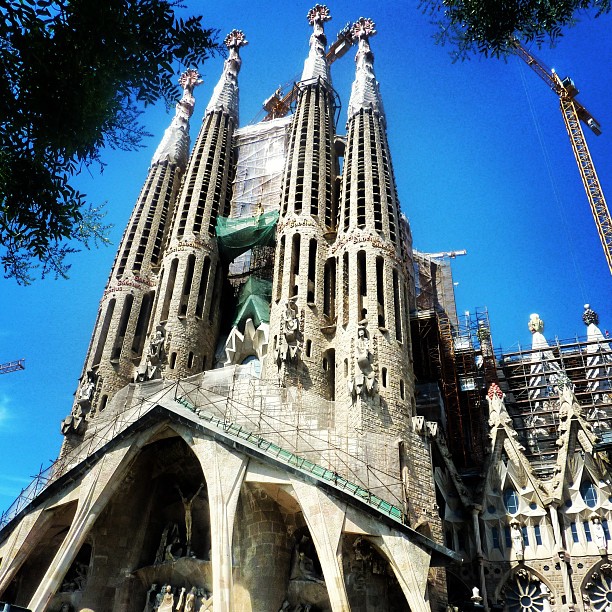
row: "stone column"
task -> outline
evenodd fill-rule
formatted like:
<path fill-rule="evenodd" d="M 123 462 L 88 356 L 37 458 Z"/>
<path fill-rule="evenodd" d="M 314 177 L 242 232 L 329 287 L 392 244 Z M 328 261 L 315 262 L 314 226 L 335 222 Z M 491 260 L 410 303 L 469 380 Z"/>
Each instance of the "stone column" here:
<path fill-rule="evenodd" d="M 346 509 L 346 504 L 342 504 L 324 494 L 318 487 L 306 484 L 300 481 L 292 479 L 291 481 L 311 536 L 315 545 L 325 580 L 330 601 L 333 612 L 345 612 L 350 609 L 343 576 L 341 553 L 341 539 Z"/>
<path fill-rule="evenodd" d="M 391 531 L 390 533 L 381 535 L 382 542 L 377 543 L 388 559 L 412 612 L 429 612 L 431 608 L 427 597 L 427 580 L 431 556 L 429 552 L 419 547 L 397 532 Z"/>
<path fill-rule="evenodd" d="M 211 440 L 198 439 L 193 442 L 192 449 L 198 458 L 205 476 L 209 497 L 211 528 L 211 556 L 213 579 L 213 599 L 215 612 L 232 612 L 232 541 L 234 521 L 238 500 L 248 461 L 246 457 L 240 456 Z"/>
<path fill-rule="evenodd" d="M 480 590 L 483 600 L 483 605 L 485 612 L 489 611 L 485 578 L 483 562 L 483 555 L 479 523 L 479 516 L 481 509 L 480 505 L 472 508 L 472 515 L 474 534 L 476 546 L 476 555 L 478 560 L 480 580 Z"/>
<path fill-rule="evenodd" d="M 563 583 L 563 588 L 567 603 L 571 605 L 574 601 L 572 587 L 567 564 L 565 560 L 565 554 L 560 555 L 561 565 L 561 571 Z M 554 536 L 556 551 L 563 551 L 564 549 L 561 531 L 559 522 L 557 506 L 551 505 L 549 509 Z"/>

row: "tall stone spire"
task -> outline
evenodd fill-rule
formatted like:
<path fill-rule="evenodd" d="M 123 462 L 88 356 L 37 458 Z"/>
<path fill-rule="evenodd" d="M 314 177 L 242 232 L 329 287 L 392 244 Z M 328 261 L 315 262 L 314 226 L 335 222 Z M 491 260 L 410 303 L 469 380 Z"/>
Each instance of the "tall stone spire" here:
<path fill-rule="evenodd" d="M 608 381 L 612 373 L 612 350 L 609 343 L 602 333 L 599 327 L 599 316 L 589 305 L 585 303 L 582 319 L 587 327 L 587 344 L 586 348 L 587 358 L 587 369 L 586 374 L 587 382 L 587 390 L 593 393 L 592 400 L 594 405 L 587 416 L 590 419 L 608 416 L 597 405 L 604 397 L 603 392 L 609 392 Z"/>
<path fill-rule="evenodd" d="M 228 113 L 238 124 L 238 115 L 239 111 L 238 104 L 239 100 L 238 77 L 242 62 L 239 53 L 239 48 L 248 44 L 244 33 L 240 30 L 233 29 L 226 37 L 224 42 L 229 50 L 229 58 L 225 61 L 223 72 L 219 81 L 215 87 L 209 103 L 206 109 L 206 114 L 216 111 L 222 111 Z"/>
<path fill-rule="evenodd" d="M 190 144 L 189 129 L 189 120 L 193 113 L 195 105 L 195 99 L 193 95 L 194 88 L 202 83 L 197 71 L 190 69 L 182 74 L 179 83 L 183 89 L 182 99 L 177 103 L 175 116 L 166 131 L 152 159 L 151 166 L 164 160 L 184 167 L 188 160 Z"/>
<path fill-rule="evenodd" d="M 189 161 L 179 194 L 160 274 L 160 284 L 153 311 L 153 325 L 149 326 L 149 345 L 155 353 L 155 342 L 163 348 L 161 356 L 153 358 L 160 364 L 151 364 L 150 354 L 142 359 L 138 371 L 138 381 L 161 377 L 162 368 L 166 378 L 178 378 L 190 375 L 212 367 L 220 320 L 218 304 L 222 279 L 215 229 L 218 216 L 227 216 L 231 199 L 233 160 L 233 136 L 238 120 L 238 75 L 241 64 L 239 49 L 248 43 L 241 30 L 232 30 L 224 40 L 229 52 L 221 77 L 214 90 L 206 109 L 202 125 Z"/>
<path fill-rule="evenodd" d="M 281 208 L 277 232 L 273 300 L 270 320 L 274 322 L 270 329 L 271 336 L 275 338 L 275 352 L 270 352 L 267 360 L 268 374 L 293 377 L 308 367 L 314 388 L 327 398 L 333 399 L 335 359 L 329 335 L 335 316 L 335 260 L 329 257 L 327 236 L 334 234 L 336 219 L 336 200 L 334 188 L 339 165 L 334 150 L 335 127 L 334 122 L 335 107 L 325 52 L 324 22 L 330 19 L 329 9 L 322 5 L 317 5 L 308 12 L 308 22 L 315 28 L 310 40 L 310 51 L 300 83 L 296 107 L 291 126 L 286 164 L 283 175 Z M 328 328 L 327 337 L 322 328 Z M 322 372 L 321 363 L 327 365 Z"/>
<path fill-rule="evenodd" d="M 379 402 L 384 401 L 389 407 L 389 419 L 383 429 L 403 436 L 413 410 L 414 378 L 410 348 L 410 332 L 406 315 L 408 310 L 407 283 L 405 253 L 400 246 L 399 207 L 380 95 L 373 71 L 373 59 L 368 37 L 375 33 L 374 24 L 370 19 L 361 18 L 351 29 L 359 45 L 356 60 L 356 71 L 348 113 L 346 150 L 343 172 L 337 235 L 332 251 L 338 262 L 338 284 L 345 296 L 339 309 L 336 348 L 337 363 L 343 363 L 344 378 L 336 377 L 336 403 L 340 397 L 355 404 L 348 413 L 357 430 L 370 421 Z"/>
<path fill-rule="evenodd" d="M 303 82 L 320 78 L 327 82 L 331 82 L 328 62 L 327 62 L 325 49 L 327 42 L 323 26 L 325 22 L 331 20 L 331 16 L 328 7 L 317 3 L 313 8 L 309 10 L 307 17 L 309 24 L 313 26 L 314 30 L 310 38 L 310 43 L 309 54 L 305 62 L 301 80 Z"/>
<path fill-rule="evenodd" d="M 369 38 L 377 33 L 372 20 L 362 17 L 352 26 L 353 36 L 358 42 L 358 51 L 356 55 L 356 72 L 348 107 L 348 116 L 349 120 L 362 109 L 370 109 L 384 118 L 384 112 L 378 84 L 374 72 L 374 56 L 369 45 Z"/>
<path fill-rule="evenodd" d="M 100 309 L 71 414 L 63 422 L 62 431 L 66 436 L 68 446 L 84 433 L 88 421 L 104 410 L 116 392 L 133 380 L 135 373 L 134 365 L 145 351 L 145 340 L 150 319 L 170 219 L 173 215 L 176 197 L 187 162 L 189 151 L 189 119 L 193 112 L 195 102 L 193 89 L 202 82 L 196 70 L 188 70 L 181 75 L 179 82 L 183 89 L 183 96 L 176 106 L 176 113 L 165 133 L 153 157 L 146 181 L 137 201 L 119 247 L 107 285 L 100 303 Z"/>

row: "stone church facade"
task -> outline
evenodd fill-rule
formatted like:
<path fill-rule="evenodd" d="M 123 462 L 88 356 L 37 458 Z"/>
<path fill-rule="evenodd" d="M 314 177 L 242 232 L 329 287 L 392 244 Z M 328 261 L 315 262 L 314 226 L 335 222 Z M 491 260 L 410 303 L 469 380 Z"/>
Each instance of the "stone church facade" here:
<path fill-rule="evenodd" d="M 183 96 L 156 152 L 119 248 L 103 297 L 72 410 L 60 424 L 64 439 L 59 459 L 26 498 L 3 515 L 0 530 L 0 600 L 33 610 L 314 612 L 428 610 L 612 610 L 612 566 L 607 560 L 612 494 L 608 461 L 611 352 L 592 309 L 586 308 L 587 340 L 568 346 L 548 346 L 537 314 L 530 319 L 533 349 L 513 356 L 495 356 L 486 319 L 466 332 L 457 317 L 447 259 L 413 251 L 410 227 L 400 210 L 383 106 L 369 39 L 376 33 L 372 20 L 361 18 L 343 36 L 358 50 L 345 134 L 336 134 L 337 95 L 332 84 L 324 26 L 331 14 L 318 4 L 307 15 L 313 32 L 301 79 L 292 93 L 293 111 L 252 126 L 238 127 L 238 81 L 246 35 L 235 29 L 225 39 L 230 54 L 207 107 L 192 151 L 188 132 L 200 76 L 192 69 L 181 76 Z"/>

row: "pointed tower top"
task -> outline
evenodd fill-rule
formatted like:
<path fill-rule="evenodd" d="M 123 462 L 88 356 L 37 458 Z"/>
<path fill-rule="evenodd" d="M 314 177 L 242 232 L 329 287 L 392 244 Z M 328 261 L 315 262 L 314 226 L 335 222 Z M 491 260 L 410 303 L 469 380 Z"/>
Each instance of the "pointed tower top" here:
<path fill-rule="evenodd" d="M 582 317 L 583 322 L 588 326 L 591 325 L 595 325 L 595 326 L 599 325 L 599 317 L 597 313 L 591 309 L 589 304 L 584 304 L 584 311 Z"/>
<path fill-rule="evenodd" d="M 225 111 L 235 118 L 237 122 L 238 116 L 238 84 L 237 79 L 241 66 L 242 61 L 239 54 L 239 48 L 248 44 L 244 33 L 240 30 L 234 29 L 225 38 L 224 43 L 230 52 L 228 58 L 225 62 L 223 72 L 219 81 L 215 87 L 209 103 L 206 109 L 205 115 L 215 111 Z"/>
<path fill-rule="evenodd" d="M 356 55 L 356 73 L 348 108 L 348 116 L 349 120 L 362 109 L 370 109 L 384 117 L 383 105 L 373 68 L 374 57 L 369 44 L 369 38 L 376 34 L 375 23 L 369 18 L 360 17 L 358 21 L 353 24 L 352 29 L 353 39 L 358 42 L 358 51 Z"/>
<path fill-rule="evenodd" d="M 532 313 L 528 323 L 528 328 L 532 334 L 532 349 L 537 349 L 550 348 L 542 332 L 544 331 L 544 322 L 537 313 Z M 532 359 L 536 360 L 540 358 L 537 354 L 533 354 Z"/>
<path fill-rule="evenodd" d="M 594 353 L 600 350 L 610 351 L 611 349 L 609 343 L 607 342 L 608 338 L 604 336 L 599 327 L 599 316 L 595 311 L 591 309 L 589 304 L 585 304 L 582 319 L 587 327 L 587 342 L 592 343 L 597 342 L 597 344 L 589 344 L 586 349 L 588 353 Z"/>
<path fill-rule="evenodd" d="M 151 165 L 167 160 L 184 166 L 188 160 L 190 142 L 189 135 L 189 119 L 193 113 L 195 105 L 195 99 L 193 95 L 194 88 L 202 83 L 199 73 L 194 69 L 189 69 L 182 73 L 178 81 L 183 90 L 182 99 L 177 103 L 175 115 L 170 125 L 165 132 L 161 142 L 156 150 L 152 159 Z"/>
<path fill-rule="evenodd" d="M 310 38 L 309 55 L 305 62 L 301 82 L 314 80 L 320 78 L 327 82 L 331 81 L 325 50 L 327 39 L 323 28 L 323 24 L 331 19 L 330 11 L 326 5 L 316 4 L 313 8 L 309 10 L 307 17 L 309 24 L 315 28 Z"/>

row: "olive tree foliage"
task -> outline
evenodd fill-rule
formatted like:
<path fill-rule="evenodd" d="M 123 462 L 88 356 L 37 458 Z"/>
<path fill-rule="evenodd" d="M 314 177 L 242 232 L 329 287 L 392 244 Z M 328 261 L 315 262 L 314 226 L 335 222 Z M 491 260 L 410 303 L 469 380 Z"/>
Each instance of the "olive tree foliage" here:
<path fill-rule="evenodd" d="M 137 149 L 147 134 L 138 120 L 144 106 L 162 100 L 169 106 L 179 97 L 175 69 L 178 64 L 185 66 L 198 65 L 210 56 L 220 52 L 217 30 L 202 28 L 202 17 L 179 18 L 175 12 L 180 6 L 172 0 L 0 0 L 0 260 L 6 277 L 12 277 L 22 284 L 31 282 L 34 272 L 64 277 L 69 267 L 65 257 L 83 247 L 107 243 L 109 226 L 104 225 L 104 210 L 87 202 L 86 196 L 71 185 L 73 178 L 93 162 L 102 169 L 101 152 L 104 147 L 125 150 Z"/>
<path fill-rule="evenodd" d="M 512 41 L 517 39 L 522 43 L 535 43 L 539 46 L 546 42 L 553 44 L 562 34 L 563 29 L 574 25 L 582 14 L 598 16 L 611 10 L 611 0 L 421 0 L 420 7 L 432 20 L 437 27 L 436 42 L 453 46 L 452 56 L 456 59 L 467 59 L 474 53 L 497 57 L 505 55 L 510 51 Z"/>

